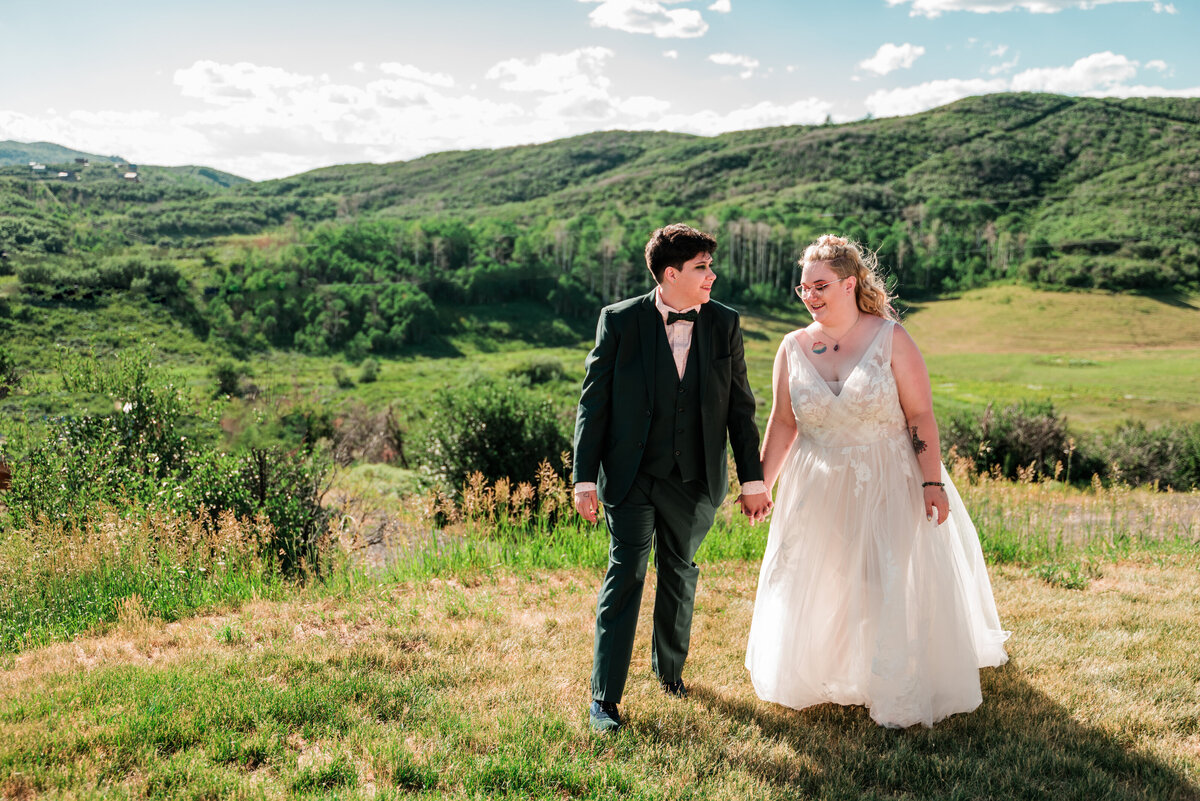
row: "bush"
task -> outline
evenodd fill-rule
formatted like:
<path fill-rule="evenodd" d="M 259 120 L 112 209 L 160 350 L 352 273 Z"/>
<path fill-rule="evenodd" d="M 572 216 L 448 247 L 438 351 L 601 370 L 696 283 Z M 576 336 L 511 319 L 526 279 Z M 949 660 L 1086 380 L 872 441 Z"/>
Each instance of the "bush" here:
<path fill-rule="evenodd" d="M 244 369 L 230 360 L 222 360 L 212 368 L 210 375 L 216 385 L 214 395 L 219 396 L 239 396 L 240 382 L 245 373 Z"/>
<path fill-rule="evenodd" d="M 342 365 L 334 365 L 331 370 L 336 386 L 342 389 L 347 389 L 355 387 L 355 380 L 350 376 Z"/>
<path fill-rule="evenodd" d="M 1165 425 L 1149 431 L 1142 422 L 1131 422 L 1119 427 L 1104 443 L 1112 478 L 1134 486 L 1153 484 L 1163 489 L 1187 490 L 1200 484 L 1200 424 L 1182 425 Z"/>
<path fill-rule="evenodd" d="M 516 481 L 533 481 L 539 464 L 544 460 L 556 465 L 561 454 L 569 448 L 569 443 L 549 400 L 538 400 L 511 380 L 497 381 L 482 379 L 462 388 L 442 390 L 435 394 L 430 405 L 432 411 L 427 437 L 425 464 L 434 477 L 449 488 L 461 489 L 468 475 L 478 470 L 488 482 L 506 478 Z"/>
<path fill-rule="evenodd" d="M 568 380 L 569 376 L 559 359 L 541 358 L 526 362 L 513 368 L 509 372 L 509 376 L 530 386 L 534 386 L 560 380 Z"/>
<path fill-rule="evenodd" d="M 144 356 L 123 357 L 115 366 L 83 362 L 63 369 L 63 390 L 109 396 L 108 411 L 52 419 L 44 435 L 13 463 L 11 487 L 4 497 L 14 529 L 37 529 L 49 526 L 77 530 L 85 528 L 107 509 L 129 506 L 151 515 L 163 510 L 188 515 L 201 509 L 214 520 L 225 511 L 250 520 L 263 514 L 270 522 L 271 539 L 262 543 L 262 557 L 286 572 L 316 568 L 328 522 L 321 501 L 330 465 L 321 452 L 299 453 L 278 446 L 253 447 L 236 454 L 218 449 L 215 421 L 193 413 L 176 387 L 156 376 Z"/>
<path fill-rule="evenodd" d="M 1103 467 L 1094 458 L 1077 450 L 1067 428 L 1065 419 L 1059 416 L 1051 403 L 1021 402 L 996 412 L 990 404 L 980 418 L 969 414 L 955 416 L 946 427 L 942 437 L 943 448 L 954 448 L 959 455 L 972 461 L 978 472 L 997 472 L 1008 478 L 1027 477 L 1085 478 Z"/>
<path fill-rule="evenodd" d="M 372 383 L 377 381 L 380 368 L 379 362 L 373 358 L 366 358 L 361 362 L 359 380 L 360 383 Z"/>
<path fill-rule="evenodd" d="M 0 400 L 6 397 L 20 385 L 21 374 L 7 346 L 0 344 Z"/>

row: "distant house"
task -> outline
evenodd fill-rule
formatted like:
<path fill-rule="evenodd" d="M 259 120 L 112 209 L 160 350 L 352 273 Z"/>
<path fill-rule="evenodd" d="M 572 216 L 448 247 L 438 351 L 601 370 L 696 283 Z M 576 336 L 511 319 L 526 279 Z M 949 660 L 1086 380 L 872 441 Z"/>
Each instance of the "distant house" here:
<path fill-rule="evenodd" d="M 87 158 L 82 158 L 78 157 L 73 160 L 76 164 L 84 166 L 89 166 L 90 162 Z"/>
<path fill-rule="evenodd" d="M 44 172 L 46 169 L 46 165 L 34 162 L 31 162 L 30 166 L 34 172 Z"/>
<path fill-rule="evenodd" d="M 140 182 L 139 176 L 137 172 L 131 172 L 133 171 L 124 173 L 123 178 L 128 181 L 135 182 Z"/>

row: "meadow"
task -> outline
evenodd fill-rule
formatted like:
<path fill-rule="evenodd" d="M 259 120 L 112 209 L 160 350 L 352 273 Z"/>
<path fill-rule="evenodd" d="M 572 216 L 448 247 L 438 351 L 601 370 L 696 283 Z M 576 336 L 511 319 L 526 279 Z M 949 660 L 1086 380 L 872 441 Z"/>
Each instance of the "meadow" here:
<path fill-rule="evenodd" d="M 687 702 L 659 696 L 648 666 L 648 634 L 640 632 L 622 733 L 598 738 L 588 730 L 585 707 L 595 594 L 608 549 L 605 533 L 573 517 L 560 465 L 548 465 L 534 484 L 473 482 L 457 500 L 432 488 L 416 469 L 365 463 L 338 470 L 326 495 L 336 520 L 318 572 L 285 578 L 260 556 L 272 533 L 263 521 L 109 510 L 85 526 L 25 536 L 5 530 L 0 562 L 0 794 L 7 798 L 577 797 L 586 798 L 965 798 L 1190 799 L 1200 797 L 1200 654 L 1194 634 L 1200 586 L 1200 494 L 1096 483 L 1089 486 L 975 475 L 961 459 L 950 466 L 981 533 L 1004 625 L 1013 630 L 1009 665 L 983 673 L 984 705 L 928 730 L 881 731 L 861 709 L 824 706 L 798 713 L 758 702 L 740 666 L 766 526 L 751 527 L 726 507 L 697 560 L 703 565 Z M 1200 306 L 1194 298 L 1054 292 L 1002 285 L 910 307 L 905 322 L 927 355 L 940 415 L 1023 398 L 1050 399 L 1083 431 L 1110 427 L 1126 419 L 1185 421 L 1200 418 Z M 480 374 L 504 374 L 536 362 L 560 364 L 561 376 L 534 388 L 570 409 L 589 342 L 549 346 L 522 330 L 520 309 L 507 321 L 464 315 L 466 334 L 383 363 L 376 381 L 336 385 L 333 366 L 355 375 L 358 367 L 332 358 L 277 354 L 245 360 L 264 404 L 287 404 L 299 398 L 335 409 L 395 407 L 410 432 L 421 430 L 421 398 Z M 746 313 L 747 355 L 753 386 L 766 390 L 778 338 L 804 321 L 798 310 Z M 196 396 L 212 392 L 208 359 L 165 314 L 151 328 L 161 355 Z M 108 336 L 116 348 L 146 324 L 131 311 L 128 330 L 86 331 L 86 316 L 59 308 L 47 336 L 66 342 Z M 761 421 L 771 401 L 759 395 Z"/>
<path fill-rule="evenodd" d="M 416 508 L 372 498 L 373 507 L 346 507 L 357 525 L 391 511 L 393 548 L 371 550 L 356 524 L 342 530 L 342 549 L 362 556 L 323 583 L 211 607 L 167 622 L 137 602 L 123 604 L 118 620 L 72 640 L 0 656 L 0 792 L 10 798 L 347 798 L 452 797 L 709 799 L 904 798 L 1194 799 L 1200 796 L 1200 654 L 1193 634 L 1200 588 L 1195 497 L 1128 489 L 1083 491 L 1049 484 L 1020 484 L 958 473 L 967 503 L 977 510 L 1003 624 L 1013 631 L 1007 666 L 982 671 L 984 705 L 927 729 L 891 731 L 877 727 L 862 709 L 824 705 L 797 713 L 756 700 L 741 664 L 766 526 L 751 527 L 726 509 L 704 548 L 687 701 L 666 698 L 649 672 L 647 631 L 640 631 L 625 704 L 627 728 L 613 736 L 591 733 L 585 711 L 595 594 L 607 547 L 603 531 L 570 519 L 548 526 L 567 490 L 547 473 L 548 490 L 536 504 L 517 487 L 476 483 L 457 506 L 435 497 Z M 429 523 L 439 511 L 447 517 L 436 531 Z"/>

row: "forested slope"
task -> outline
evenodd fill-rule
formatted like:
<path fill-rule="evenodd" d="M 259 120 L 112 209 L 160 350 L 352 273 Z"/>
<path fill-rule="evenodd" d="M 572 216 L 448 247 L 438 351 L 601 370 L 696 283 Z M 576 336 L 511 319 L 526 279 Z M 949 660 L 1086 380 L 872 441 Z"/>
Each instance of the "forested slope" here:
<path fill-rule="evenodd" d="M 28 164 L 0 168 L 0 271 L 17 273 L 20 296 L 64 302 L 115 292 L 149 292 L 152 299 L 186 309 L 201 331 L 212 329 L 244 347 L 293 347 L 312 352 L 387 353 L 453 325 L 444 310 L 455 306 L 513 301 L 547 302 L 559 317 L 587 316 L 601 303 L 644 287 L 641 248 L 650 229 L 674 220 L 690 221 L 718 233 L 722 297 L 762 304 L 787 297 L 798 253 L 814 236 L 830 230 L 847 234 L 875 249 L 902 296 L 924 295 L 1005 280 L 1118 290 L 1196 287 L 1200 271 L 1200 99 L 1095 99 L 1036 94 L 1003 94 L 970 98 L 917 115 L 833 125 L 777 127 L 708 137 L 658 132 L 604 131 L 538 145 L 435 154 L 408 162 L 330 167 L 279 180 L 250 183 L 204 168 L 139 168 L 137 182 L 100 163 L 64 180 L 32 176 Z"/>

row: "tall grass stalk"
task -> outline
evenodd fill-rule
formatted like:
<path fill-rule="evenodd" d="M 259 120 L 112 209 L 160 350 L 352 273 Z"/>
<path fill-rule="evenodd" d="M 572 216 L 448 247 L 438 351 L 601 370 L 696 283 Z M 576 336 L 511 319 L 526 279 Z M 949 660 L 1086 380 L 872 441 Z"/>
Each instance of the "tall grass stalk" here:
<path fill-rule="evenodd" d="M 89 522 L 80 524 L 45 522 L 40 526 L 6 532 L 0 539 L 0 653 L 16 651 L 101 628 L 111 623 L 151 619 L 174 620 L 203 608 L 255 597 L 278 597 L 286 586 L 279 570 L 262 546 L 273 534 L 264 515 L 249 521 L 225 512 L 213 519 L 203 508 L 188 516 L 160 509 L 102 507 Z"/>

